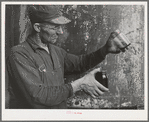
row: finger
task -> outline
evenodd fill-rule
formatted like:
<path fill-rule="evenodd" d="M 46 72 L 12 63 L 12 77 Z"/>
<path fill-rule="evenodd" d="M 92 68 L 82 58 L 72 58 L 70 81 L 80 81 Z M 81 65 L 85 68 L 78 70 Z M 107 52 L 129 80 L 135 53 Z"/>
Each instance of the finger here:
<path fill-rule="evenodd" d="M 93 93 L 94 96 L 99 97 L 101 94 L 102 96 L 102 93 L 98 93 L 96 89 Z M 98 88 L 97 87 L 97 89 L 98 89 Z"/>
<path fill-rule="evenodd" d="M 123 52 L 127 51 L 124 49 L 126 48 L 124 48 L 119 49 Z"/>
<path fill-rule="evenodd" d="M 128 49 L 127 50 L 129 49 L 128 46 L 124 49 Z"/>
<path fill-rule="evenodd" d="M 96 93 L 95 89 L 94 91 L 90 92 L 92 91 L 86 92 L 88 94 L 94 98 L 95 98 L 99 97 L 98 93 Z M 98 88 L 97 87 L 97 89 L 98 89 Z"/>
<path fill-rule="evenodd" d="M 97 81 L 97 84 L 96 84 L 99 89 L 103 91 L 107 91 L 108 93 L 109 89 L 105 87 L 100 83 Z"/>
<path fill-rule="evenodd" d="M 92 93 L 91 97 L 96 98 L 98 98 L 93 94 Z"/>
<path fill-rule="evenodd" d="M 98 68 L 97 68 L 90 72 L 92 74 L 94 74 L 101 71 L 101 67 L 100 67 Z"/>
<path fill-rule="evenodd" d="M 98 95 L 99 96 L 104 94 L 104 92 L 103 92 L 97 88 L 96 91 L 96 92 Z M 97 95 L 96 94 L 96 96 L 97 96 Z"/>
<path fill-rule="evenodd" d="M 125 47 L 128 51 L 129 48 L 128 48 L 130 44 L 129 44 Z"/>
<path fill-rule="evenodd" d="M 122 41 L 120 42 L 122 43 L 124 48 L 127 47 L 127 43 Z"/>
<path fill-rule="evenodd" d="M 124 42 L 120 41 L 120 38 L 119 40 L 116 36 L 116 38 L 114 38 L 114 41 L 117 47 L 121 49 L 126 47 L 128 45 Z"/>
<path fill-rule="evenodd" d="M 114 54 L 117 54 L 121 52 L 122 51 L 118 48 L 116 49 L 115 50 Z"/>

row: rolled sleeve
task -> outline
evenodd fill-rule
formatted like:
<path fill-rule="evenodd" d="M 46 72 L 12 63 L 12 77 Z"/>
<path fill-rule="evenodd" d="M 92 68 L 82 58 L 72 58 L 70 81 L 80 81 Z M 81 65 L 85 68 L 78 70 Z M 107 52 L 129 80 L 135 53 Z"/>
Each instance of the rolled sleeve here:
<path fill-rule="evenodd" d="M 69 90 L 69 97 L 73 96 L 73 88 L 71 84 L 69 83 L 67 84 L 66 85 Z"/>

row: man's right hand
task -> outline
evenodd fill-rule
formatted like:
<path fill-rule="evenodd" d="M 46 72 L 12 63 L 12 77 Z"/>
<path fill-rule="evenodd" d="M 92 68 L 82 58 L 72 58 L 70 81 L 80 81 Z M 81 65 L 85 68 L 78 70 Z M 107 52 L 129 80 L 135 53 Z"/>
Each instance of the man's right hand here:
<path fill-rule="evenodd" d="M 75 92 L 81 90 L 83 90 L 88 93 L 94 98 L 100 97 L 98 96 L 105 94 L 103 93 L 110 90 L 108 89 L 101 84 L 95 79 L 95 75 L 97 72 L 101 72 L 101 70 L 102 69 L 98 68 L 96 69 L 95 69 L 83 77 L 77 80 L 72 83 L 71 84 L 73 88 L 74 93 Z"/>

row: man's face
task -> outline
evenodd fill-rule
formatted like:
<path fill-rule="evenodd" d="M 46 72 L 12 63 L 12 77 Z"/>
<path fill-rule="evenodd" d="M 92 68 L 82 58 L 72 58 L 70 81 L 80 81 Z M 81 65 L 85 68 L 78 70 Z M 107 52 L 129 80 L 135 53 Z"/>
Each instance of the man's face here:
<path fill-rule="evenodd" d="M 47 43 L 51 43 L 54 44 L 57 40 L 59 34 L 63 34 L 63 33 L 62 29 L 60 25 L 54 25 L 47 23 L 43 23 L 45 24 L 39 24 L 41 25 L 40 28 L 41 26 L 40 36 L 42 43 L 49 44 Z"/>

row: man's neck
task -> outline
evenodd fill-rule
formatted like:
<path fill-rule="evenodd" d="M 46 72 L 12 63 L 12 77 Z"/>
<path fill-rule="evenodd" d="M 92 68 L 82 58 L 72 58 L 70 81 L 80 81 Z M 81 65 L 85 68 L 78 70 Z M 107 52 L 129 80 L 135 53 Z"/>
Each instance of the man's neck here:
<path fill-rule="evenodd" d="M 40 46 L 45 47 L 47 47 L 47 44 L 45 44 L 42 42 L 40 37 L 38 33 L 37 32 L 34 36 L 35 39 L 37 44 Z"/>
<path fill-rule="evenodd" d="M 36 40 L 36 44 L 38 45 L 43 49 L 45 49 L 49 54 L 49 50 L 47 44 L 42 43 L 41 39 L 38 34 L 36 34 L 32 37 Z"/>

